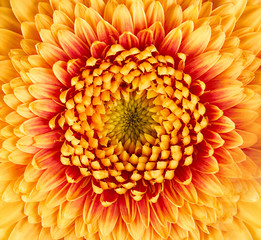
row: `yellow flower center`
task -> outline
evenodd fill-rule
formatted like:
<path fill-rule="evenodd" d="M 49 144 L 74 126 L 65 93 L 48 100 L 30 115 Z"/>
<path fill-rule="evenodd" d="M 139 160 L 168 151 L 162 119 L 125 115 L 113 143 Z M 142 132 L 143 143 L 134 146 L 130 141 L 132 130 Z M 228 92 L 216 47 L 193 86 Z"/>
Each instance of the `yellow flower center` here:
<path fill-rule="evenodd" d="M 147 186 L 173 179 L 177 165 L 188 165 L 192 163 L 195 145 L 203 140 L 201 130 L 207 126 L 207 120 L 204 116 L 205 108 L 199 101 L 199 97 L 191 92 L 191 77 L 183 72 L 184 61 L 181 56 L 177 64 L 171 56 L 161 56 L 154 46 L 147 47 L 144 51 L 134 48 L 126 50 L 119 45 L 114 45 L 105 51 L 102 59 L 89 58 L 80 75 L 71 79 L 71 88 L 61 93 L 60 98 L 65 105 L 65 111 L 53 119 L 51 123 L 56 122 L 59 127 L 65 131 L 64 143 L 61 149 L 61 162 L 66 165 L 78 166 L 83 176 L 92 176 L 92 184 L 94 192 L 100 194 L 106 189 L 113 189 L 119 194 L 123 194 L 130 189 L 134 200 L 140 200 L 145 192 L 140 189 L 140 185 Z M 204 84 L 199 81 L 199 85 L 195 87 L 201 89 Z"/>
<path fill-rule="evenodd" d="M 152 99 L 147 99 L 146 94 L 140 95 L 138 94 L 136 95 L 130 96 L 129 101 L 123 100 L 118 100 L 111 104 L 110 108 L 107 112 L 108 119 L 105 123 L 105 128 L 108 132 L 107 136 L 111 138 L 114 143 L 117 144 L 117 142 L 122 142 L 124 149 L 131 153 L 135 153 L 136 143 L 139 142 L 143 142 L 145 133 L 146 134 L 156 137 L 156 132 L 154 128 L 157 124 L 153 117 L 153 112 L 150 111 L 154 105 Z"/>

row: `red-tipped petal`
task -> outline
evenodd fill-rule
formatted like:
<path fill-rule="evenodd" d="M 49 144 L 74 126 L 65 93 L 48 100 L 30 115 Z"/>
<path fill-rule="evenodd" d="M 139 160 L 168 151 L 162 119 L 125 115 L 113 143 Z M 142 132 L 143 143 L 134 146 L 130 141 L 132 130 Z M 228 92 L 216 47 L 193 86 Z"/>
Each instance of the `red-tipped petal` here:
<path fill-rule="evenodd" d="M 169 55 L 174 57 L 178 51 L 179 49 L 182 38 L 182 34 L 181 30 L 176 28 L 177 29 L 174 29 L 167 34 L 159 48 L 160 52 L 165 55 Z"/>
<path fill-rule="evenodd" d="M 59 30 L 58 33 L 58 38 L 61 45 L 65 52 L 72 58 L 89 57 L 89 49 L 87 45 L 78 37 L 71 32 L 67 30 Z"/>
<path fill-rule="evenodd" d="M 208 26 L 204 26 L 200 27 L 193 32 L 184 39 L 181 44 L 179 51 L 186 54 L 188 56 L 192 56 L 200 54 L 205 50 L 209 42 L 211 34 L 211 27 L 207 25 Z"/>
<path fill-rule="evenodd" d="M 118 32 L 112 25 L 107 22 L 103 20 L 102 20 L 98 23 L 97 28 L 97 33 L 99 41 L 105 42 L 107 44 L 115 44 L 119 37 L 119 33 Z"/>
<path fill-rule="evenodd" d="M 114 12 L 112 20 L 112 24 L 118 31 L 121 34 L 125 32 L 129 32 L 133 33 L 134 31 L 134 29 L 132 19 L 130 13 L 128 9 L 125 5 L 121 4 L 122 5 L 118 5 Z"/>
<path fill-rule="evenodd" d="M 98 40 L 98 38 L 96 34 L 92 28 L 86 21 L 81 18 L 77 18 L 75 21 L 74 30 L 75 30 L 75 34 L 90 47 L 93 42 L 97 40 Z"/>
<path fill-rule="evenodd" d="M 119 43 L 126 49 L 130 49 L 135 47 L 138 48 L 139 46 L 139 40 L 135 35 L 130 32 L 124 32 L 119 38 Z"/>

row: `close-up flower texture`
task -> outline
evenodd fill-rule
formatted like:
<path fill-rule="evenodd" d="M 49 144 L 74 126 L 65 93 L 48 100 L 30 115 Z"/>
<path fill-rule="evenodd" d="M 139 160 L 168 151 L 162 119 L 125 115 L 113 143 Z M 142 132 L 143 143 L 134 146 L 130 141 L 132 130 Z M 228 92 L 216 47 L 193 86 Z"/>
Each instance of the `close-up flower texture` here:
<path fill-rule="evenodd" d="M 0 240 L 7 240 L 241 240 L 261 240 L 261 0 L 41 0 L 0 0 Z"/>

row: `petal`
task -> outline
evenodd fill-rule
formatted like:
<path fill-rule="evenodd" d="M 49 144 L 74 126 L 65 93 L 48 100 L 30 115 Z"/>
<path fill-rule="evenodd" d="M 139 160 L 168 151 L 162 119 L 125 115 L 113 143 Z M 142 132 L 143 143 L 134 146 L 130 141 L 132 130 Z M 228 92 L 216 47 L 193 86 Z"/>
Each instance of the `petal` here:
<path fill-rule="evenodd" d="M 98 40 L 98 38 L 96 34 L 92 28 L 86 21 L 81 18 L 77 18 L 75 21 L 74 27 L 75 33 L 76 35 L 90 47 L 93 42 Z"/>
<path fill-rule="evenodd" d="M 209 26 L 202 26 L 197 29 L 189 35 L 182 41 L 179 51 L 184 53 L 188 56 L 192 56 L 201 54 L 206 48 L 209 42 L 211 35 L 211 27 Z"/>
<path fill-rule="evenodd" d="M 244 143 L 242 136 L 234 130 L 233 131 L 226 133 L 220 134 L 220 135 L 224 141 L 225 141 L 224 146 L 225 147 L 228 149 L 233 148 L 240 146 Z"/>
<path fill-rule="evenodd" d="M 104 209 L 104 208 L 101 204 L 100 200 L 100 196 L 96 194 L 93 199 L 86 198 L 85 204 L 84 206 L 83 215 L 85 223 L 90 224 L 88 223 L 96 222 L 102 213 Z"/>
<path fill-rule="evenodd" d="M 216 197 L 217 196 L 221 196 L 223 195 L 222 186 L 218 179 L 215 175 L 209 174 L 204 174 L 194 171 L 192 181 L 196 188 L 200 190 L 208 195 Z"/>
<path fill-rule="evenodd" d="M 121 34 L 125 32 L 129 32 L 133 33 L 134 31 L 132 19 L 130 13 L 128 9 L 125 5 L 121 4 L 122 5 L 118 5 L 113 14 L 112 23 L 112 24 L 118 31 Z"/>
<path fill-rule="evenodd" d="M 0 47 L 0 51 L 2 55 L 6 55 L 9 53 L 10 49 L 13 49 L 20 48 L 20 41 L 21 41 L 23 37 L 19 34 L 11 31 L 9 30 L 4 29 L 0 29 L 0 43 L 1 41 Z"/>
<path fill-rule="evenodd" d="M 180 184 L 175 181 L 173 181 L 173 187 L 176 191 L 179 194 L 186 200 L 191 203 L 197 203 L 198 201 L 198 197 L 197 192 L 193 184 L 191 183 L 188 185 L 186 185 Z"/>
<path fill-rule="evenodd" d="M 79 182 L 70 184 L 70 187 L 67 193 L 66 194 L 66 199 L 70 201 L 75 200 L 83 196 L 89 192 L 92 188 L 91 187 L 91 183 L 90 178 L 86 178 L 88 179 L 83 179 Z"/>
<path fill-rule="evenodd" d="M 32 135 L 34 136 L 48 132 L 51 130 L 49 126 L 49 121 L 46 120 L 38 117 L 34 118 L 33 118 L 26 121 L 21 125 L 21 129 L 23 129 L 23 132 L 27 135 Z"/>
<path fill-rule="evenodd" d="M 148 7 L 146 12 L 147 22 L 148 20 L 148 24 L 150 27 L 153 23 L 157 22 L 161 22 L 161 23 L 163 26 L 165 21 L 164 10 L 160 2 L 158 1 L 153 1 Z"/>
<path fill-rule="evenodd" d="M 211 52 L 207 52 L 200 55 L 187 61 L 186 66 L 184 71 L 188 72 L 193 79 L 197 79 L 214 66 L 219 59 L 220 57 L 218 52 L 212 51 Z"/>
<path fill-rule="evenodd" d="M 127 227 L 130 234 L 134 239 L 141 239 L 145 231 L 145 226 L 143 225 L 139 214 L 136 214 L 136 217 L 134 221 L 129 224 L 127 224 Z"/>
<path fill-rule="evenodd" d="M 0 7 L 0 28 L 3 29 L 7 29 L 15 32 L 20 33 L 20 25 L 16 18 L 15 17 L 11 9 L 4 7 Z"/>
<path fill-rule="evenodd" d="M 218 133 L 224 133 L 229 132 L 235 129 L 235 124 L 234 120 L 225 116 L 220 117 L 218 120 L 211 122 L 211 124 L 210 129 L 217 132 Z"/>
<path fill-rule="evenodd" d="M 107 44 L 113 44 L 117 41 L 119 37 L 119 33 L 118 32 L 112 25 L 107 22 L 103 20 L 102 20 L 98 23 L 97 27 L 97 31 L 98 39 L 101 41 L 106 43 Z"/>
<path fill-rule="evenodd" d="M 49 65 L 52 66 L 53 64 L 59 60 L 68 61 L 69 59 L 68 55 L 66 55 L 64 51 L 58 47 L 54 45 L 47 43 L 40 43 L 36 45 L 36 47 L 38 54 L 40 54 Z"/>
<path fill-rule="evenodd" d="M 71 82 L 72 76 L 68 73 L 67 68 L 67 63 L 62 61 L 57 61 L 53 66 L 53 72 L 54 74 L 57 78 L 64 86 L 69 87 L 71 86 Z"/>
<path fill-rule="evenodd" d="M 182 166 L 178 167 L 175 171 L 175 173 L 174 180 L 181 184 L 188 185 L 191 181 L 192 177 L 192 173 L 189 166 Z"/>
<path fill-rule="evenodd" d="M 169 9 L 168 9 L 166 13 L 165 28 L 166 33 L 170 32 L 173 29 L 181 24 L 182 22 L 183 17 L 182 10 L 181 6 L 177 4 L 172 4 Z"/>
<path fill-rule="evenodd" d="M 137 210 L 136 203 L 133 199 L 129 194 L 126 194 L 121 197 L 120 196 L 119 203 L 120 209 L 122 220 L 123 218 L 124 222 L 129 223 L 133 222 L 135 218 Z"/>
<path fill-rule="evenodd" d="M 146 29 L 141 31 L 137 34 L 137 36 L 139 40 L 139 44 L 141 49 L 143 49 L 152 44 L 153 44 L 153 34 L 151 30 L 150 29 Z"/>
<path fill-rule="evenodd" d="M 126 49 L 130 49 L 135 47 L 139 47 L 139 40 L 135 35 L 130 32 L 124 32 L 119 38 L 119 43 Z"/>
<path fill-rule="evenodd" d="M 42 227 L 41 224 L 30 224 L 27 219 L 28 218 L 24 218 L 24 219 L 19 221 L 14 228 L 9 238 L 10 240 L 25 239 L 28 237 L 30 239 L 37 239 L 40 233 Z"/>
<path fill-rule="evenodd" d="M 31 68 L 29 71 L 28 75 L 34 84 L 35 83 L 48 84 L 61 86 L 61 84 L 54 75 L 51 69 L 43 68 Z"/>
<path fill-rule="evenodd" d="M 118 204 L 115 203 L 111 205 L 109 209 L 108 208 L 104 210 L 100 217 L 98 221 L 100 233 L 104 236 L 108 236 L 113 230 L 115 226 L 119 216 L 119 213 Z"/>
<path fill-rule="evenodd" d="M 143 6 L 142 6 L 141 2 L 137 1 L 133 1 L 130 7 L 130 12 L 132 17 L 134 29 L 135 33 L 136 33 L 142 30 L 147 28 L 147 21 Z"/>
<path fill-rule="evenodd" d="M 35 169 L 42 170 L 46 169 L 47 168 L 51 168 L 58 164 L 60 162 L 56 161 L 59 160 L 60 156 L 60 151 L 55 151 L 52 149 L 41 149 L 40 151 L 36 153 L 33 157 L 32 164 L 33 165 Z"/>
<path fill-rule="evenodd" d="M 200 77 L 200 80 L 206 83 L 213 79 L 224 71 L 230 67 L 234 59 L 233 55 L 228 53 L 223 53 L 220 58 L 212 68 L 210 69 L 204 74 Z"/>
<path fill-rule="evenodd" d="M 159 48 L 160 52 L 165 55 L 169 55 L 174 57 L 178 51 L 181 43 L 182 37 L 182 32 L 180 29 L 174 28 L 176 29 L 171 30 L 164 39 L 162 43 Z"/>
<path fill-rule="evenodd" d="M 219 170 L 219 165 L 215 157 L 211 156 L 209 157 L 199 157 L 194 160 L 192 164 L 192 166 L 193 170 L 198 171 L 202 173 L 213 174 L 218 172 Z"/>
<path fill-rule="evenodd" d="M 16 150 L 10 153 L 8 157 L 9 160 L 15 164 L 22 165 L 26 165 L 30 163 L 32 159 L 33 155 L 31 154 L 26 153 L 21 151 L 18 149 L 16 149 Z"/>
<path fill-rule="evenodd" d="M 36 188 L 38 191 L 47 192 L 54 189 L 66 181 L 66 178 L 64 172 L 64 166 L 59 165 L 61 166 L 54 168 L 50 168 L 46 169 L 39 179 L 37 183 Z"/>
<path fill-rule="evenodd" d="M 238 208 L 238 217 L 244 221 L 256 227 L 261 228 L 261 224 L 260 217 L 259 217 L 261 213 L 261 200 L 258 200 L 258 201 L 254 203 L 250 202 L 243 202 L 241 201 L 237 204 Z"/>
<path fill-rule="evenodd" d="M 46 99 L 44 98 L 51 99 L 58 99 L 58 93 L 60 93 L 61 89 L 61 87 L 53 85 L 47 84 L 33 84 L 29 87 L 29 91 L 32 96 L 37 99 Z"/>
<path fill-rule="evenodd" d="M 30 104 L 30 110 L 35 114 L 38 116 L 43 118 L 50 119 L 58 113 L 62 111 L 63 109 L 63 107 L 54 101 L 50 99 L 39 99 L 41 100 L 36 100 Z"/>
<path fill-rule="evenodd" d="M 87 45 L 79 38 L 71 32 L 67 30 L 61 30 L 59 31 L 58 32 L 58 38 L 61 45 L 64 50 L 68 55 L 69 57 L 73 58 L 88 57 L 89 55 L 89 49 Z"/>
<path fill-rule="evenodd" d="M 258 117 L 258 113 L 255 111 L 247 109 L 239 109 L 233 108 L 225 111 L 224 114 L 227 116 L 234 122 L 238 129 L 239 128 L 240 128 L 250 124 L 254 122 Z"/>
<path fill-rule="evenodd" d="M 242 49 L 246 50 L 251 51 L 256 55 L 261 51 L 261 32 L 252 32 L 254 33 L 249 33 L 245 34 L 241 37 L 240 38 L 240 43 L 239 47 Z"/>
<path fill-rule="evenodd" d="M 104 51 L 106 48 L 107 44 L 105 42 L 95 41 L 92 45 L 90 49 L 91 53 L 91 55 L 95 58 L 99 58 L 103 56 Z"/>
<path fill-rule="evenodd" d="M 12 9 L 12 10 L 19 21 L 20 22 L 29 21 L 33 22 L 34 21 L 34 17 L 38 10 L 37 8 L 38 4 L 39 1 L 35 0 L 34 1 L 30 1 L 22 0 L 18 2 L 16 0 L 12 0 L 10 1 Z"/>
<path fill-rule="evenodd" d="M 61 134 L 60 130 L 55 130 L 57 131 L 52 130 L 54 131 L 50 131 L 43 134 L 38 135 L 33 138 L 35 142 L 34 146 L 44 149 L 49 148 L 56 148 L 61 146 L 61 142 L 60 137 L 61 139 Z"/>
<path fill-rule="evenodd" d="M 113 14 L 115 10 L 119 4 L 117 1 L 118 0 L 109 0 L 106 5 L 105 7 L 104 14 L 104 18 L 107 22 L 112 23 L 112 20 Z"/>
<path fill-rule="evenodd" d="M 151 31 L 152 29 L 154 41 L 156 43 L 154 43 L 156 47 L 159 47 L 165 37 L 165 32 L 163 27 L 161 23 L 159 22 L 155 22 L 154 24 L 150 26 Z"/>

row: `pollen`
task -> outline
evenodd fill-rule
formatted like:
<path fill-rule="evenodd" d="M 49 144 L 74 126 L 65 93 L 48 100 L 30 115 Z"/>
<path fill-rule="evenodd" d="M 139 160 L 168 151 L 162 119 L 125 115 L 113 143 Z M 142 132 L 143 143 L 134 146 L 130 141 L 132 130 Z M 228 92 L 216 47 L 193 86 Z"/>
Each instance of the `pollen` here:
<path fill-rule="evenodd" d="M 156 183 L 163 183 L 174 178 L 176 168 L 180 165 L 190 165 L 193 160 L 195 146 L 203 140 L 201 131 L 208 125 L 208 119 L 204 116 L 206 109 L 200 102 L 200 93 L 204 92 L 204 83 L 198 80 L 197 86 L 191 86 L 191 77 L 183 71 L 185 58 L 172 59 L 172 57 L 160 55 L 155 46 L 149 46 L 142 51 L 136 48 L 128 50 L 116 44 L 104 50 L 104 57 L 96 59 L 92 57 L 87 60 L 85 66 L 79 75 L 71 79 L 71 88 L 60 93 L 60 99 L 66 106 L 65 110 L 50 121 L 50 126 L 63 129 L 65 133 L 61 150 L 61 162 L 65 165 L 76 166 L 84 177 L 92 177 L 93 192 L 99 194 L 108 189 L 114 190 L 118 194 L 123 194 L 130 190 L 134 200 L 139 201 L 146 192 L 140 192 L 140 186 L 152 186 Z M 198 90 L 193 92 L 193 88 Z M 74 179 L 69 179 L 71 183 Z"/>

